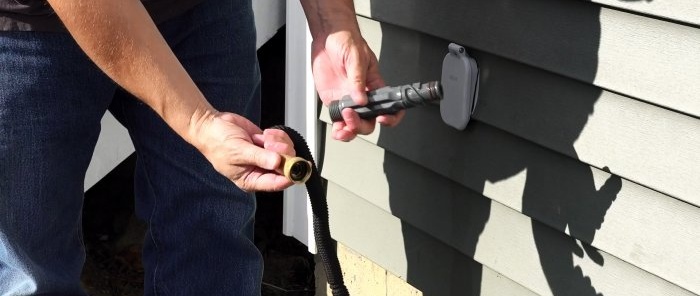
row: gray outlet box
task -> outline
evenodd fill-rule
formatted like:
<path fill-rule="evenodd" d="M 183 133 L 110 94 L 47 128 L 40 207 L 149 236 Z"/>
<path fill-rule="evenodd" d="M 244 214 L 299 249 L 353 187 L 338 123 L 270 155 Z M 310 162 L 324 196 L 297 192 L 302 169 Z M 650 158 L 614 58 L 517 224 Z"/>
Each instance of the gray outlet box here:
<path fill-rule="evenodd" d="M 440 110 L 443 121 L 447 124 L 459 130 L 464 130 L 469 122 L 474 111 L 478 99 L 479 81 L 479 70 L 475 59 L 474 59 L 467 54 L 465 48 L 452 42 L 448 47 L 449 51 L 443 60 L 441 81 L 443 94 L 443 98 L 440 103 Z"/>

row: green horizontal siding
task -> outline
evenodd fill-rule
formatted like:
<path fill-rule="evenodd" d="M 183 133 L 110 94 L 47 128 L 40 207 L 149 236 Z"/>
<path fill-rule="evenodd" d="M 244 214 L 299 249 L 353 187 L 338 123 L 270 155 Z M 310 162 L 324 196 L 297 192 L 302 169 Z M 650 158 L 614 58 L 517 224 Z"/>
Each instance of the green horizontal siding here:
<path fill-rule="evenodd" d="M 696 98 L 700 90 L 700 43 L 700 29 L 601 7 L 593 3 L 578 1 L 546 0 L 526 0 L 522 1 L 494 0 L 455 1 L 450 0 L 356 0 L 356 7 L 358 14 L 380 21 L 397 25 L 456 42 L 465 46 L 501 56 L 586 82 L 590 82 L 600 87 L 696 116 L 700 116 L 700 101 Z"/>
<path fill-rule="evenodd" d="M 694 234 L 700 231 L 700 214 L 694 206 L 678 201 L 625 180 L 621 180 L 620 190 L 593 240 L 583 228 L 595 228 L 587 218 L 592 211 L 585 203 L 561 204 L 572 184 L 538 184 L 526 178 L 532 178 L 533 171 L 528 169 L 505 180 L 493 183 L 477 177 L 486 170 L 480 163 L 473 161 L 468 177 L 459 178 L 444 169 L 437 169 L 431 164 L 420 161 L 416 164 L 363 140 L 358 140 L 351 143 L 326 142 L 323 174 L 325 178 L 344 187 L 384 210 L 473 256 L 476 248 L 481 242 L 481 227 L 492 221 L 488 214 L 491 201 L 510 208 L 540 223 L 564 232 L 568 223 L 568 233 L 561 233 L 562 237 L 569 235 L 621 260 L 691 290 L 700 288 L 695 278 L 700 270 L 700 258 L 691 255 L 700 243 L 700 238 Z M 557 162 L 559 175 L 584 179 L 577 171 L 589 169 L 574 161 L 562 162 L 556 158 L 536 157 L 532 154 L 522 154 L 544 165 Z M 532 186 L 548 186 L 528 194 L 535 195 L 550 194 L 537 202 L 558 205 L 562 208 L 560 216 L 549 211 L 526 205 L 523 209 L 523 192 L 528 183 Z M 526 146 L 517 145 L 517 141 L 490 141 L 468 150 L 471 159 L 488 159 L 488 152 L 497 150 L 499 146 L 513 147 L 511 151 L 526 150 Z M 503 133 L 485 126 L 480 129 L 479 138 L 497 138 L 488 133 Z M 604 171 L 593 174 L 599 184 L 610 178 Z M 512 251 L 500 249 L 493 251 L 497 257 Z M 595 198 L 584 194 L 579 194 L 568 198 Z M 571 279 L 561 278 L 567 283 Z"/>
<path fill-rule="evenodd" d="M 700 205 L 700 182 L 694 182 L 700 175 L 700 121 L 693 117 L 648 104 L 552 73 L 482 52 L 474 52 L 483 74 L 481 78 L 479 104 L 474 118 L 599 168 L 606 167 L 615 174 L 696 205 Z M 361 17 L 359 23 L 369 44 L 380 56 L 380 68 L 389 84 L 403 84 L 418 80 L 426 81 L 440 79 L 441 63 L 447 48 L 447 41 L 395 26 L 383 24 Z M 426 122 L 426 128 L 437 130 L 449 128 L 438 122 Z M 700 92 L 696 101 L 700 102 Z"/>
<path fill-rule="evenodd" d="M 478 60 L 481 72 L 479 103 L 470 126 L 459 132 L 442 123 L 437 105 L 409 110 L 403 122 L 395 128 L 381 128 L 348 144 L 325 138 L 323 176 L 328 179 L 334 236 L 431 295 L 518 295 L 530 293 L 545 295 L 700 295 L 700 250 L 700 118 L 700 35 L 698 6 L 690 0 L 659 1 L 489 0 L 460 1 L 438 0 L 355 0 L 361 31 L 380 60 L 380 70 L 389 85 L 440 79 L 441 64 L 449 42 L 461 43 Z M 493 285 L 485 283 L 488 274 L 502 278 L 515 287 L 513 291 L 487 292 Z M 434 252 L 441 254 L 437 265 L 425 266 Z M 470 284 L 455 286 L 454 276 L 467 278 Z M 328 124 L 327 109 L 323 109 L 320 119 Z M 440 278 L 447 278 L 445 287 L 439 288 Z M 430 268 L 437 269 L 436 276 L 428 275 Z"/>
<path fill-rule="evenodd" d="M 347 245 L 353 245 L 355 250 L 407 281 L 420 290 L 425 295 L 472 295 L 493 296 L 514 295 L 521 296 L 538 295 L 487 267 L 483 267 L 465 255 L 394 217 L 339 186 L 331 183 L 328 190 L 328 202 L 331 209 L 330 218 L 331 231 L 335 239 Z M 416 244 L 411 248 L 404 248 L 404 241 Z"/>
<path fill-rule="evenodd" d="M 408 282 L 428 295 L 480 295 L 481 290 L 474 291 L 468 283 L 477 280 L 483 284 L 484 280 L 472 278 L 481 271 L 472 269 L 465 261 L 466 257 L 436 242 L 433 238 L 405 223 L 339 186 L 331 182 L 328 189 L 329 197 L 331 231 L 335 238 L 347 245 L 352 245 L 365 256 L 389 269 L 398 262 L 406 263 Z M 573 261 L 580 269 L 560 270 L 554 283 L 548 283 L 543 273 L 537 249 L 531 241 L 535 240 L 528 218 L 494 202 L 490 210 L 491 217 L 485 226 L 475 256 L 487 272 L 499 273 L 521 286 L 540 295 L 552 295 L 549 286 L 554 285 L 566 292 L 557 295 L 594 295 L 589 281 L 581 276 L 581 270 L 595 280 L 597 292 L 607 295 L 689 296 L 693 294 L 604 253 L 605 269 L 599 268 L 583 259 Z M 538 230 L 538 239 L 556 248 L 569 246 L 573 243 L 547 227 Z M 500 295 L 527 295 L 519 293 L 506 293 Z M 391 261 L 386 257 L 399 257 Z M 401 242 L 411 246 L 402 247 Z M 425 281 L 415 283 L 412 279 Z M 556 258 L 565 262 L 566 258 Z"/>
<path fill-rule="evenodd" d="M 675 0 L 655 1 L 651 0 L 643 1 L 631 1 L 609 0 L 587 0 L 589 1 L 601 4 L 610 7 L 649 15 L 649 16 L 667 19 L 671 21 L 682 22 L 697 26 L 700 25 L 700 7 L 696 0 Z"/>

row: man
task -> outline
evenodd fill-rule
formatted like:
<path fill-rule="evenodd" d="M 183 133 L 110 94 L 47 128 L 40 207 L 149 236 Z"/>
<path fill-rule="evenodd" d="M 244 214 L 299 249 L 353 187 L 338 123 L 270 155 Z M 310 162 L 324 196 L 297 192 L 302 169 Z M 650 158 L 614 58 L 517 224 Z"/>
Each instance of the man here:
<path fill-rule="evenodd" d="M 279 153 L 295 154 L 288 136 L 276 130 L 261 131 L 256 125 L 259 115 L 259 75 L 255 53 L 255 34 L 250 0 L 99 0 L 0 0 L 0 115 L 0 295 L 82 295 L 79 278 L 84 258 L 80 225 L 84 175 L 98 136 L 100 119 L 108 108 L 128 129 L 138 155 L 136 174 L 136 212 L 149 226 L 144 248 L 145 294 L 154 295 L 259 295 L 262 272 L 261 256 L 251 241 L 255 200 L 251 192 L 261 190 L 281 190 L 292 184 L 274 170 L 281 161 Z M 374 55 L 360 36 L 351 0 L 302 0 L 313 36 L 313 69 L 318 92 L 325 103 L 349 92 L 358 103 L 366 102 L 365 90 L 383 86 Z M 333 138 L 345 141 L 373 131 L 374 122 L 360 120 L 352 110 L 344 110 L 344 122 L 333 125 Z M 401 115 L 378 117 L 380 124 L 395 125 Z"/>

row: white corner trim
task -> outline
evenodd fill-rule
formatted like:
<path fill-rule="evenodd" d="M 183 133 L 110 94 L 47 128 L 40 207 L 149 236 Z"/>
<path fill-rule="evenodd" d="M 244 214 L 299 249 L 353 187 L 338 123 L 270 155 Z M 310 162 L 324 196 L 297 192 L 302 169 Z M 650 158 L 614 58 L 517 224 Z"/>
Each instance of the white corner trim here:
<path fill-rule="evenodd" d="M 255 23 L 257 36 L 256 43 L 256 49 L 258 49 L 274 36 L 277 32 L 285 23 L 285 2 L 277 0 L 254 0 L 252 2 L 255 19 Z"/>
<path fill-rule="evenodd" d="M 285 124 L 293 128 L 306 138 L 314 158 L 318 160 L 318 127 L 318 122 L 316 117 L 317 105 L 316 94 L 313 82 L 310 59 L 311 45 L 311 37 L 302 8 L 298 0 L 287 0 L 286 29 L 286 71 Z M 311 208 L 308 199 L 307 192 L 303 186 L 296 185 L 284 191 L 284 203 L 283 234 L 294 237 L 308 246 L 310 252 L 316 253 L 316 247 L 313 235 Z"/>

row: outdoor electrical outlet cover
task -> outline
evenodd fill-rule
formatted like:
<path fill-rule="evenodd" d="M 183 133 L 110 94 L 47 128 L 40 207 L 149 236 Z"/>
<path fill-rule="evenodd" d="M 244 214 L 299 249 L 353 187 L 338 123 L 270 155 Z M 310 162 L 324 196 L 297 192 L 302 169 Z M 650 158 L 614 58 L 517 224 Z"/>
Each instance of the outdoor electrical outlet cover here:
<path fill-rule="evenodd" d="M 478 97 L 479 71 L 476 61 L 466 53 L 465 47 L 452 43 L 448 47 L 449 51 L 443 60 L 441 81 L 442 85 L 443 97 L 440 103 L 440 110 L 443 121 L 447 124 L 459 130 L 465 129 L 474 111 Z"/>

